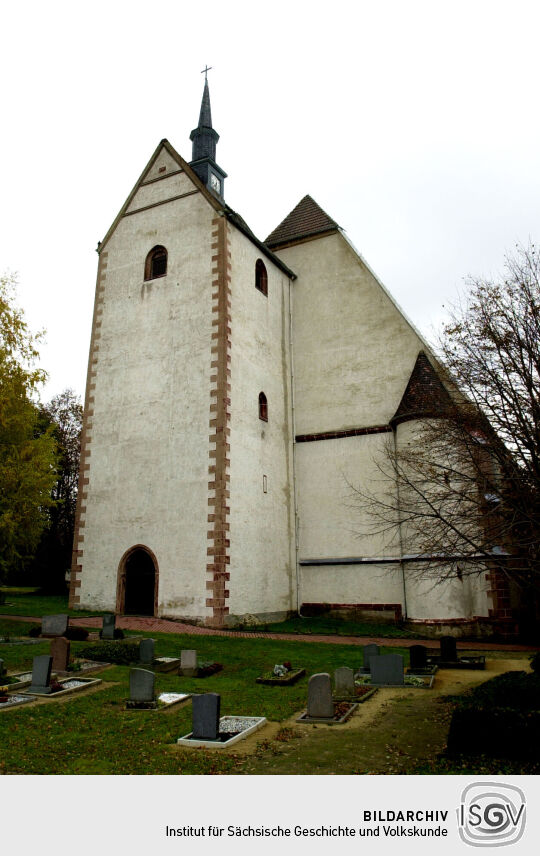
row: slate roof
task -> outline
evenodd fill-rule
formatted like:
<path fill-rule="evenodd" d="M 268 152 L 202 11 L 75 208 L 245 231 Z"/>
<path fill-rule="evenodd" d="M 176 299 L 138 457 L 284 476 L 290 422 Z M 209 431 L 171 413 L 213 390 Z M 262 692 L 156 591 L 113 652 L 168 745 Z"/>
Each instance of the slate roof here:
<path fill-rule="evenodd" d="M 270 234 L 265 240 L 265 244 L 272 249 L 284 244 L 331 231 L 339 230 L 338 224 L 326 214 L 322 208 L 307 194 L 281 223 Z"/>
<path fill-rule="evenodd" d="M 451 408 L 453 401 L 424 352 L 420 351 L 405 391 L 397 410 L 391 422 L 395 424 L 417 418 L 432 416 L 433 417 L 441 416 Z"/>

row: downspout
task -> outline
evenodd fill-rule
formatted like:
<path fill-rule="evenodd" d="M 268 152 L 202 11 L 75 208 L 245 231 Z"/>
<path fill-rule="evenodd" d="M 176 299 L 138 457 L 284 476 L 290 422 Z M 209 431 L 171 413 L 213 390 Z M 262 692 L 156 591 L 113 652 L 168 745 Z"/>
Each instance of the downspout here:
<path fill-rule="evenodd" d="M 400 496 L 399 479 L 396 474 L 396 493 L 398 516 L 399 548 L 399 560 L 402 576 L 403 600 L 403 618 L 406 619 L 408 614 L 407 605 L 406 587 L 405 566 L 403 560 L 403 540 L 401 514 L 401 505 Z M 391 423 L 393 439 L 395 460 L 397 460 L 397 424 Z"/>
<path fill-rule="evenodd" d="M 296 474 L 296 451 L 295 402 L 294 373 L 293 341 L 292 318 L 292 280 L 289 278 L 289 343 L 290 365 L 291 399 L 292 446 L 292 469 L 293 491 L 294 517 L 295 559 L 296 587 L 296 592 L 297 612 L 300 617 L 306 617 L 301 614 L 300 578 L 299 569 L 299 523 Z"/>

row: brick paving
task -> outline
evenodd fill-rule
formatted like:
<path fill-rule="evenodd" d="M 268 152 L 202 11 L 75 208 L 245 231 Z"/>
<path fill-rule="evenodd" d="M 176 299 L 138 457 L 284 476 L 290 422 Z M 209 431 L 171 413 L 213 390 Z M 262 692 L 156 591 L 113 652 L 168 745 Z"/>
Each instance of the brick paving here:
<path fill-rule="evenodd" d="M 145 632 L 153 632 L 213 636 L 223 636 L 235 638 L 249 638 L 326 643 L 331 644 L 347 644 L 361 646 L 372 643 L 386 646 L 407 647 L 417 644 L 430 644 L 438 640 L 414 639 L 397 637 L 355 636 L 264 632 L 260 631 L 242 631 L 220 630 L 188 624 L 180 621 L 149 617 L 117 616 L 116 627 L 125 630 L 139 630 Z M 466 641 L 457 640 L 457 648 L 463 650 L 493 650 L 523 652 L 540 650 L 540 646 L 513 643 Z M 70 625 L 93 629 L 101 629 L 102 617 L 69 617 Z M 0 615 L 1 619 L 41 622 L 41 617 Z"/>

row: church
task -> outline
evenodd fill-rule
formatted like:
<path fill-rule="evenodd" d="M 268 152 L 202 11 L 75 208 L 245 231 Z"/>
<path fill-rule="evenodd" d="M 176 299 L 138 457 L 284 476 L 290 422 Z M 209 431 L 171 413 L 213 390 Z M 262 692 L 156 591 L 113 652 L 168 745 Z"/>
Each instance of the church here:
<path fill-rule="evenodd" d="M 415 575 L 415 558 L 376 534 L 359 537 L 358 512 L 349 503 L 350 484 L 376 483 L 376 460 L 388 442 L 408 443 L 426 398 L 438 383 L 435 356 L 339 226 L 310 196 L 305 196 L 264 241 L 256 237 L 242 217 L 225 203 L 225 172 L 216 161 L 217 132 L 213 129 L 208 85 L 205 81 L 198 126 L 191 132 L 192 154 L 188 163 L 165 138 L 160 142 L 100 244 L 82 435 L 81 466 L 70 593 L 72 607 L 181 619 L 214 627 L 281 620 L 293 613 L 314 614 L 329 610 L 362 618 L 417 623 L 436 632 L 470 633 L 498 617 L 497 592 L 485 576 L 450 580 L 434 588 Z"/>

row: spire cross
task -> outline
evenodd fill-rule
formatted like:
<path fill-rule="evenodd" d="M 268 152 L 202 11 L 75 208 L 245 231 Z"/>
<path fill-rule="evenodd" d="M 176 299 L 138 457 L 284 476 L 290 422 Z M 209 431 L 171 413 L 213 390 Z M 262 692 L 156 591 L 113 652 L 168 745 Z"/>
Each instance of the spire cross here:
<path fill-rule="evenodd" d="M 207 72 L 213 68 L 211 67 L 206 66 L 205 69 L 202 70 L 201 73 L 205 73 L 205 83 L 207 80 Z"/>

